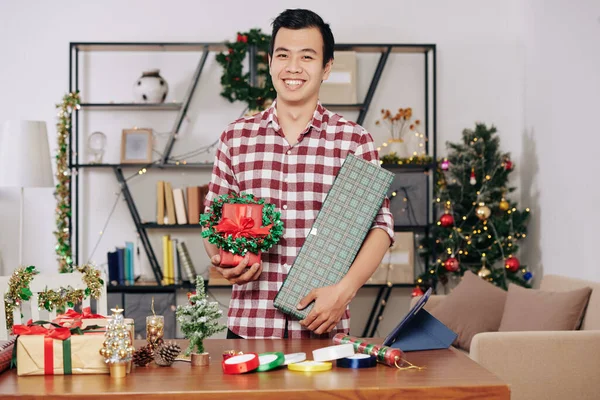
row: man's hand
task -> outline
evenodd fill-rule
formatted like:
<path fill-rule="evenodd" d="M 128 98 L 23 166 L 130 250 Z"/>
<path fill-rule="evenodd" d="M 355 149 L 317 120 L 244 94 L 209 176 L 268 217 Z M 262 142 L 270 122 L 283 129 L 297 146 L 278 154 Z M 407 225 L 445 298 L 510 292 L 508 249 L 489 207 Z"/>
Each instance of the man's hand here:
<path fill-rule="evenodd" d="M 211 258 L 211 262 L 219 273 L 232 284 L 242 285 L 258 279 L 262 271 L 262 263 L 256 263 L 247 269 L 249 256 L 246 256 L 238 266 L 224 268 L 220 266 L 220 256 L 217 254 Z"/>
<path fill-rule="evenodd" d="M 306 328 L 318 334 L 322 334 L 331 332 L 341 319 L 345 312 L 348 305 L 355 295 L 338 284 L 317 289 L 313 289 L 308 295 L 301 300 L 297 307 L 299 309 L 305 309 L 314 299 L 315 303 L 314 306 L 306 318 L 299 323 Z"/>

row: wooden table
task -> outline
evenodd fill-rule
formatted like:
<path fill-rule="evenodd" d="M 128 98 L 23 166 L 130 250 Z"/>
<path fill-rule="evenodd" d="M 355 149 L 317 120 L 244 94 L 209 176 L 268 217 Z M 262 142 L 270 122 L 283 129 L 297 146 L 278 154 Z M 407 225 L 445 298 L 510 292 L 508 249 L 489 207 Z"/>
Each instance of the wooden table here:
<path fill-rule="evenodd" d="M 312 359 L 312 350 L 332 345 L 331 340 L 240 340 L 210 339 L 205 341 L 206 350 L 211 354 L 211 365 L 206 367 L 193 367 L 187 362 L 177 362 L 171 367 L 135 367 L 125 379 L 114 379 L 107 375 L 37 376 L 18 377 L 15 370 L 10 370 L 0 375 L 0 396 L 1 400 L 31 398 L 51 399 L 56 398 L 82 399 L 103 398 L 133 398 L 156 399 L 161 398 L 176 399 L 204 398 L 217 399 L 283 399 L 290 400 L 303 398 L 326 399 L 364 399 L 371 398 L 381 400 L 391 398 L 422 399 L 510 399 L 509 387 L 498 378 L 457 350 L 451 349 L 405 353 L 406 359 L 415 365 L 427 367 L 422 370 L 400 370 L 380 364 L 373 368 L 356 370 L 334 367 L 332 371 L 311 373 L 296 372 L 283 368 L 267 372 L 255 372 L 242 375 L 226 375 L 221 371 L 222 352 L 233 349 L 245 352 L 281 351 L 285 353 L 306 352 L 308 359 Z M 179 341 L 183 348 L 187 341 Z M 145 342 L 136 342 L 136 346 L 141 346 Z"/>

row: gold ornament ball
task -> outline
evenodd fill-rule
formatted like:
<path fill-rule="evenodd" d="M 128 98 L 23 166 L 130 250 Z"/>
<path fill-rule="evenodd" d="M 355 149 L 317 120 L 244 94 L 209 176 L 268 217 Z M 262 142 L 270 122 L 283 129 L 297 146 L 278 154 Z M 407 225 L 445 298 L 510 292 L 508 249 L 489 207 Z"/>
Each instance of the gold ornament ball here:
<path fill-rule="evenodd" d="M 157 334 L 157 329 L 155 327 L 151 327 L 149 330 L 150 334 L 155 335 Z"/>
<path fill-rule="evenodd" d="M 117 341 L 113 341 L 115 342 L 112 342 L 111 346 L 115 349 L 117 349 L 119 347 L 119 343 Z"/>
<path fill-rule="evenodd" d="M 476 209 L 476 213 L 477 217 L 481 220 L 487 220 L 491 214 L 491 211 L 489 207 L 488 207 L 483 203 L 479 203 L 479 205 Z"/>
<path fill-rule="evenodd" d="M 162 323 L 158 323 L 157 325 L 156 323 L 156 327 L 158 330 L 162 330 L 163 326 L 163 325 Z"/>
<path fill-rule="evenodd" d="M 101 348 L 100 348 L 99 352 L 102 357 L 106 357 L 105 356 L 106 349 L 103 347 Z"/>
<path fill-rule="evenodd" d="M 107 358 L 111 358 L 113 354 L 113 353 L 112 349 L 108 348 L 106 350 L 105 348 L 104 356 Z"/>
<path fill-rule="evenodd" d="M 104 343 L 103 341 L 103 347 L 107 348 L 108 346 L 109 348 L 109 344 L 106 340 Z"/>
<path fill-rule="evenodd" d="M 491 271 L 487 268 L 484 265 L 478 272 L 478 276 L 482 278 L 487 278 L 491 273 Z"/>
<path fill-rule="evenodd" d="M 503 197 L 499 204 L 499 206 L 500 210 L 505 211 L 506 211 L 510 208 L 510 204 Z"/>
<path fill-rule="evenodd" d="M 119 339 L 123 339 L 125 336 L 124 332 L 120 331 L 121 332 L 118 332 L 117 336 Z"/>
<path fill-rule="evenodd" d="M 157 320 L 155 319 L 151 319 L 150 321 L 150 325 L 155 325 L 157 324 Z"/>
<path fill-rule="evenodd" d="M 121 358 L 125 358 L 128 354 L 126 349 L 120 349 L 118 352 L 119 357 Z"/>
<path fill-rule="evenodd" d="M 131 346 L 131 341 L 128 339 L 127 338 L 124 342 L 124 345 L 128 347 Z"/>

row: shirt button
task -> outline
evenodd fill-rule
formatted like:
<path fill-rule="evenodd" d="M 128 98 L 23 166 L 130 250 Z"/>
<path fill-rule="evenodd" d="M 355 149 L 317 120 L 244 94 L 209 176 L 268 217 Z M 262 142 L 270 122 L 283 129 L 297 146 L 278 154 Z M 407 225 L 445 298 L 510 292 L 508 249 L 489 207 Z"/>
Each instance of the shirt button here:
<path fill-rule="evenodd" d="M 288 150 L 287 153 L 289 155 L 292 153 L 291 150 Z"/>
<path fill-rule="evenodd" d="M 284 204 L 282 207 L 284 210 L 287 210 L 287 205 Z"/>
<path fill-rule="evenodd" d="M 283 264 L 284 269 L 285 268 L 288 268 L 288 265 L 287 264 Z"/>
<path fill-rule="evenodd" d="M 288 177 L 284 178 L 284 182 L 288 183 L 286 182 L 288 182 L 288 178 L 286 178 Z"/>

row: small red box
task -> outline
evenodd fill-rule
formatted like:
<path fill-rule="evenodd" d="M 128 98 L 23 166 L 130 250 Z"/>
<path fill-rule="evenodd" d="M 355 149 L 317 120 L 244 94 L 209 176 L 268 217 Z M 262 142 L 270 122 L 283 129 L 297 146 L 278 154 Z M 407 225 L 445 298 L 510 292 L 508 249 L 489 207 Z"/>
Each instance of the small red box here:
<path fill-rule="evenodd" d="M 237 225 L 242 225 L 242 217 L 251 218 L 254 222 L 252 228 L 260 228 L 262 224 L 263 206 L 259 204 L 235 204 L 225 203 L 222 208 L 222 216 L 221 222 L 226 218 L 230 220 Z M 243 256 L 231 253 L 220 249 L 221 267 L 235 267 L 239 265 L 245 257 Z M 248 251 L 249 260 L 247 265 L 249 267 L 256 263 L 261 263 L 261 253 L 255 254 Z"/>

